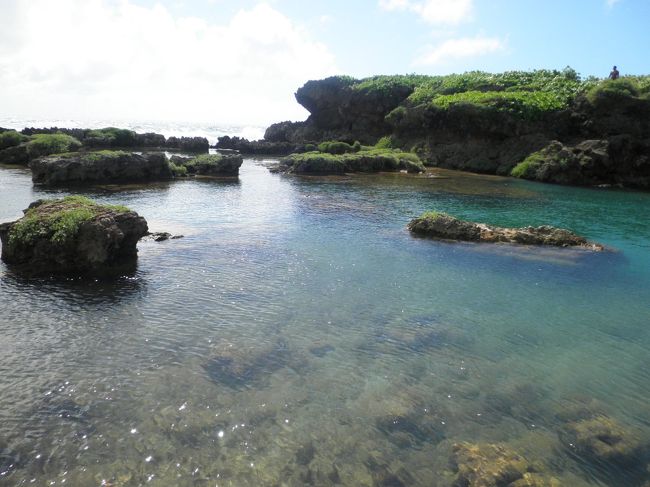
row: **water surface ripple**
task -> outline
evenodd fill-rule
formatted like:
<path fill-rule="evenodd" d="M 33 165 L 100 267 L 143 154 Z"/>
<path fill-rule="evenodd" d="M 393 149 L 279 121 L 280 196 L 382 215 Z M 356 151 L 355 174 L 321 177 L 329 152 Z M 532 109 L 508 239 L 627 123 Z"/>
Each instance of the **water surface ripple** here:
<path fill-rule="evenodd" d="M 421 486 L 486 485 L 641 486 L 650 479 L 649 363 L 650 323 L 650 193 L 548 186 L 502 178 L 437 171 L 422 177 L 402 174 L 296 178 L 270 174 L 262 160 L 245 160 L 239 181 L 192 180 L 146 186 L 98 187 L 82 193 L 103 202 L 126 204 L 147 218 L 152 229 L 186 235 L 182 240 L 140 244 L 137 272 L 112 280 L 22 278 L 0 263 L 0 485 L 220 486 L 333 485 L 368 486 Z M 507 226 L 550 224 L 570 228 L 612 249 L 598 254 L 580 251 L 445 243 L 412 238 L 404 228 L 410 218 L 431 209 L 478 221 Z M 33 188 L 27 170 L 0 167 L 0 221 L 14 219 L 33 199 L 66 195 L 68 191 Z M 464 477 L 470 464 L 485 472 L 504 467 L 489 445 L 498 445 L 501 456 L 511 450 L 528 462 L 519 473 L 493 480 Z"/>

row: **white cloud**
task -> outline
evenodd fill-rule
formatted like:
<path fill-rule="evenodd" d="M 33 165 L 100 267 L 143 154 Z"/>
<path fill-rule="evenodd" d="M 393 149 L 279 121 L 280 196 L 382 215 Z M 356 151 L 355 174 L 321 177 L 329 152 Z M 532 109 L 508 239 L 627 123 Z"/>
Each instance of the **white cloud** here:
<path fill-rule="evenodd" d="M 474 57 L 503 51 L 506 47 L 505 42 L 501 39 L 489 37 L 475 37 L 471 38 L 460 38 L 447 40 L 436 46 L 429 47 L 420 57 L 415 60 L 414 64 L 419 65 L 434 65 L 443 63 L 454 59 Z"/>
<path fill-rule="evenodd" d="M 197 18 L 176 18 L 163 6 L 143 7 L 126 0 L 3 0 L 0 4 L 0 18 L 7 20 L 0 34 L 0 102 L 4 115 L 84 118 L 157 119 L 249 123 L 265 123 L 287 118 L 302 119 L 305 113 L 294 100 L 292 93 L 307 80 L 331 75 L 337 71 L 334 57 L 326 46 L 311 39 L 309 33 L 267 3 L 261 3 L 248 10 L 241 10 L 224 25 L 216 25 Z"/>
<path fill-rule="evenodd" d="M 470 19 L 473 11 L 473 0 L 425 0 L 421 1 L 407 0 L 379 0 L 379 4 L 382 9 L 389 11 L 410 11 L 419 15 L 422 19 L 428 23 L 437 25 L 444 24 L 449 24 L 454 25 Z"/>
<path fill-rule="evenodd" d="M 607 7 L 611 8 L 615 6 L 617 4 L 621 2 L 623 0 L 606 0 L 606 3 Z"/>

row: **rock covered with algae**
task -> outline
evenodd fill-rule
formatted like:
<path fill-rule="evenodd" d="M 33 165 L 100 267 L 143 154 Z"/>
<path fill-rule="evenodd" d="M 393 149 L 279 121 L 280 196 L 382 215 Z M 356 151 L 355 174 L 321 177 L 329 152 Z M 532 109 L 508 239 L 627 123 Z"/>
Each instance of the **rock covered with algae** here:
<path fill-rule="evenodd" d="M 104 150 L 89 152 L 73 152 L 38 158 L 31 161 L 29 165 L 32 172 L 33 183 L 48 186 L 75 184 L 102 183 L 125 181 L 153 181 L 170 180 L 173 176 L 172 171 L 164 154 L 160 153 L 139 154 L 132 152 Z"/>
<path fill-rule="evenodd" d="M 530 245 L 541 245 L 561 247 L 576 247 L 597 251 L 601 251 L 605 248 L 600 244 L 589 242 L 584 238 L 568 230 L 549 226 L 514 228 L 505 228 L 461 220 L 444 213 L 434 212 L 427 212 L 419 217 L 412 220 L 408 225 L 408 229 L 415 235 L 437 239 L 476 242 L 499 243 L 508 243 Z"/>
<path fill-rule="evenodd" d="M 542 473 L 536 472 L 534 466 L 524 457 L 515 451 L 504 445 L 498 444 L 484 444 L 458 443 L 453 446 L 451 462 L 457 474 L 452 487 L 559 487 L 560 485 L 556 479 L 549 477 Z"/>
<path fill-rule="evenodd" d="M 593 417 L 569 423 L 564 427 L 565 440 L 575 447 L 579 453 L 589 458 L 601 461 L 623 464 L 637 463 L 644 448 L 642 441 L 634 432 L 608 416 L 598 415 Z"/>
<path fill-rule="evenodd" d="M 123 206 L 101 205 L 87 198 L 79 196 L 70 196 L 59 200 L 39 200 L 33 203 L 24 211 L 25 215 L 17 221 L 0 224 L 0 239 L 2 243 L 2 260 L 8 264 L 32 274 L 51 273 L 101 273 L 133 265 L 137 257 L 136 242 L 148 232 L 147 222 L 143 217 Z"/>

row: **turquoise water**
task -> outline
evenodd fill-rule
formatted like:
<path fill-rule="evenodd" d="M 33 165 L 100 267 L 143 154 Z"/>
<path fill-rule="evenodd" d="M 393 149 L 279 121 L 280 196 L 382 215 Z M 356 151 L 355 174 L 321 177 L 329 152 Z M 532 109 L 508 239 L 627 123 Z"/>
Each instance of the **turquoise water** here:
<path fill-rule="evenodd" d="M 453 444 L 497 444 L 517 452 L 551 485 L 641 486 L 647 479 L 650 387 L 648 358 L 650 310 L 650 193 L 570 188 L 444 171 L 418 176 L 402 174 L 323 178 L 297 178 L 270 174 L 262 160 L 245 160 L 238 181 L 191 180 L 147 186 L 105 187 L 83 193 L 98 200 L 128 205 L 149 220 L 151 229 L 185 235 L 184 239 L 140 244 L 137 273 L 114 280 L 23 279 L 0 264 L 0 485 L 94 485 L 267 486 L 321 485 L 390 486 L 515 485 L 505 482 L 463 484 L 454 464 Z M 430 208 L 463 218 L 506 226 L 550 224 L 571 229 L 609 247 L 607 253 L 448 243 L 412 238 L 404 227 L 409 219 Z M 0 168 L 0 221 L 14 219 L 34 199 L 68 194 L 33 188 L 27 170 Z M 601 453 L 574 432 L 594 419 L 622 430 L 620 444 L 601 432 L 593 437 L 623 451 L 619 456 Z"/>

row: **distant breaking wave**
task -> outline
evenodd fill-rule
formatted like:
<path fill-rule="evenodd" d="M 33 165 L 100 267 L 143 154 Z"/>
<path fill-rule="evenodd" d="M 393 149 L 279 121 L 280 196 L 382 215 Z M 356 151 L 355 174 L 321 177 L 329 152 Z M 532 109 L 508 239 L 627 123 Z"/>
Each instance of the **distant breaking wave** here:
<path fill-rule="evenodd" d="M 84 121 L 73 119 L 21 118 L 0 118 L 0 127 L 20 130 L 26 127 L 42 128 L 47 127 L 74 128 L 96 128 L 111 127 L 126 128 L 140 133 L 151 132 L 162 134 L 166 137 L 173 136 L 181 137 L 186 136 L 194 136 L 206 137 L 212 146 L 217 142 L 217 138 L 225 135 L 242 137 L 251 140 L 257 140 L 263 138 L 265 127 L 259 126 L 248 126 L 220 124 L 181 122 L 139 121 L 93 120 Z"/>

